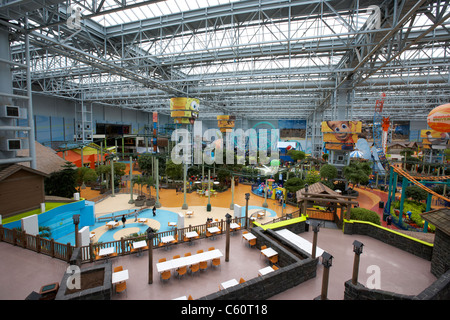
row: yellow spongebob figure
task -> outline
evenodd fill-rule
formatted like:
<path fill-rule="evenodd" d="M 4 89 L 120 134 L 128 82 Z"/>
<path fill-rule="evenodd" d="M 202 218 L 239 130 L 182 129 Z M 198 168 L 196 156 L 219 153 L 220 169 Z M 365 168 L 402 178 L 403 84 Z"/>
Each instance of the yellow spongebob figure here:
<path fill-rule="evenodd" d="M 174 118 L 174 122 L 182 124 L 189 124 L 187 123 L 193 124 L 198 117 L 199 111 L 199 100 L 195 98 L 178 97 L 176 98 L 171 98 L 170 103 L 171 117 Z"/>

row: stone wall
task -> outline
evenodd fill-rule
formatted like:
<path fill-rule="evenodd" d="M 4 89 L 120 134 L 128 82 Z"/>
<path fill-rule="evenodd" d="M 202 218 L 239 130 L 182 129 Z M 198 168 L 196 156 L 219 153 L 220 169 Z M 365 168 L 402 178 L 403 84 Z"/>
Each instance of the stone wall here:
<path fill-rule="evenodd" d="M 433 252 L 433 245 L 410 237 L 400 233 L 374 224 L 369 222 L 352 220 L 350 221 L 345 220 L 344 226 L 343 228 L 344 234 L 357 234 L 369 236 L 390 245 L 427 260 L 431 261 Z"/>
<path fill-rule="evenodd" d="M 382 290 L 370 289 L 359 283 L 355 285 L 352 284 L 351 279 L 345 282 L 344 300 L 450 300 L 450 271 L 448 271 L 440 277 L 431 285 L 416 296 L 412 295 L 405 295 Z"/>
<path fill-rule="evenodd" d="M 437 277 L 439 277 L 448 271 L 450 266 L 450 236 L 443 232 L 439 229 L 436 229 L 434 244 L 433 253 L 431 261 L 431 273 Z"/>

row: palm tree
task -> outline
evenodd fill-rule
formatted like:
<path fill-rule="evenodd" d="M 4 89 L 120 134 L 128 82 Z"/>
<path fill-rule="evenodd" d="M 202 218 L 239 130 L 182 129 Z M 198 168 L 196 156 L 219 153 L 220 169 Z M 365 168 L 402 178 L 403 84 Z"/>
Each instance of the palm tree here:
<path fill-rule="evenodd" d="M 142 175 L 134 175 L 132 179 L 131 185 L 137 184 L 139 187 L 139 192 L 142 197 L 142 187 L 145 183 L 145 181 Z"/>
<path fill-rule="evenodd" d="M 143 185 L 146 185 L 147 189 L 149 191 L 149 195 L 151 198 L 151 187 L 154 186 L 155 186 L 155 181 L 152 176 L 144 176 L 143 179 Z"/>

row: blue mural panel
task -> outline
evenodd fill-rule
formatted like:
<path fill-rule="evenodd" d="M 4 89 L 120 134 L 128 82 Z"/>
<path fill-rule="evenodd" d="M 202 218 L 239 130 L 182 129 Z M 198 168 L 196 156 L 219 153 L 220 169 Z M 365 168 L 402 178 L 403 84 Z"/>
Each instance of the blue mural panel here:
<path fill-rule="evenodd" d="M 64 119 L 61 117 L 51 117 L 51 130 L 52 136 L 51 134 L 52 141 L 64 141 Z"/>
<path fill-rule="evenodd" d="M 35 118 L 36 135 L 36 139 L 39 143 L 43 143 L 51 141 L 50 128 L 50 119 L 48 116 L 36 115 Z"/>

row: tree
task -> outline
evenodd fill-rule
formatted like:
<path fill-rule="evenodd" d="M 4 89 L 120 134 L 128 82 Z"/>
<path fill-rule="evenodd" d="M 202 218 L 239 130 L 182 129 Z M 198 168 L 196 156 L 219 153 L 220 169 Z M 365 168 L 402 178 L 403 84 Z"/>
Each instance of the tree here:
<path fill-rule="evenodd" d="M 349 166 L 345 166 L 343 169 L 343 174 L 344 176 L 347 180 L 355 185 L 362 184 L 367 184 L 369 181 L 369 175 L 371 174 L 372 170 L 370 162 L 352 161 L 351 161 Z"/>
<path fill-rule="evenodd" d="M 306 155 L 305 152 L 298 150 L 292 150 L 292 149 L 288 151 L 287 154 L 289 156 L 296 162 L 299 160 L 301 160 L 305 159 Z"/>
<path fill-rule="evenodd" d="M 75 176 L 76 170 L 75 171 L 76 166 L 70 162 L 66 162 L 62 170 L 51 173 L 51 175 L 44 180 L 45 191 L 46 195 L 58 196 L 68 198 L 72 198 L 74 193 L 76 192 L 76 180 Z"/>
<path fill-rule="evenodd" d="M 170 160 L 168 160 L 166 164 L 165 172 L 168 177 L 174 180 L 178 180 L 183 178 L 183 164 L 176 164 Z"/>
<path fill-rule="evenodd" d="M 144 175 L 151 175 L 152 173 L 152 157 L 153 156 L 144 154 L 139 157 L 137 162 L 141 171 L 142 171 Z"/>
<path fill-rule="evenodd" d="M 414 185 L 409 185 L 411 186 L 406 187 L 405 193 L 406 197 L 414 199 L 414 200 L 419 201 L 426 200 L 428 196 L 428 192 L 424 190 L 418 186 Z"/>
<path fill-rule="evenodd" d="M 305 183 L 305 181 L 299 178 L 295 177 L 287 180 L 284 185 L 285 189 L 289 192 L 296 194 L 296 192 L 304 187 Z"/>
<path fill-rule="evenodd" d="M 318 171 L 312 170 L 307 174 L 307 175 L 305 179 L 305 183 L 308 183 L 306 184 L 311 185 L 315 183 L 320 181 L 320 173 Z"/>
<path fill-rule="evenodd" d="M 338 174 L 338 171 L 336 167 L 332 165 L 328 164 L 324 164 L 320 170 L 320 175 L 321 177 L 326 179 L 327 180 L 332 180 L 336 178 Z"/>
<path fill-rule="evenodd" d="M 132 185 L 137 184 L 139 187 L 140 195 L 142 195 L 142 187 L 144 184 L 144 179 L 142 175 L 134 175 L 132 179 Z"/>
<path fill-rule="evenodd" d="M 85 167 L 81 167 L 76 169 L 75 178 L 76 176 L 76 182 L 79 187 L 80 187 L 85 183 L 90 182 L 94 182 L 97 180 L 98 176 L 95 170 Z"/>

